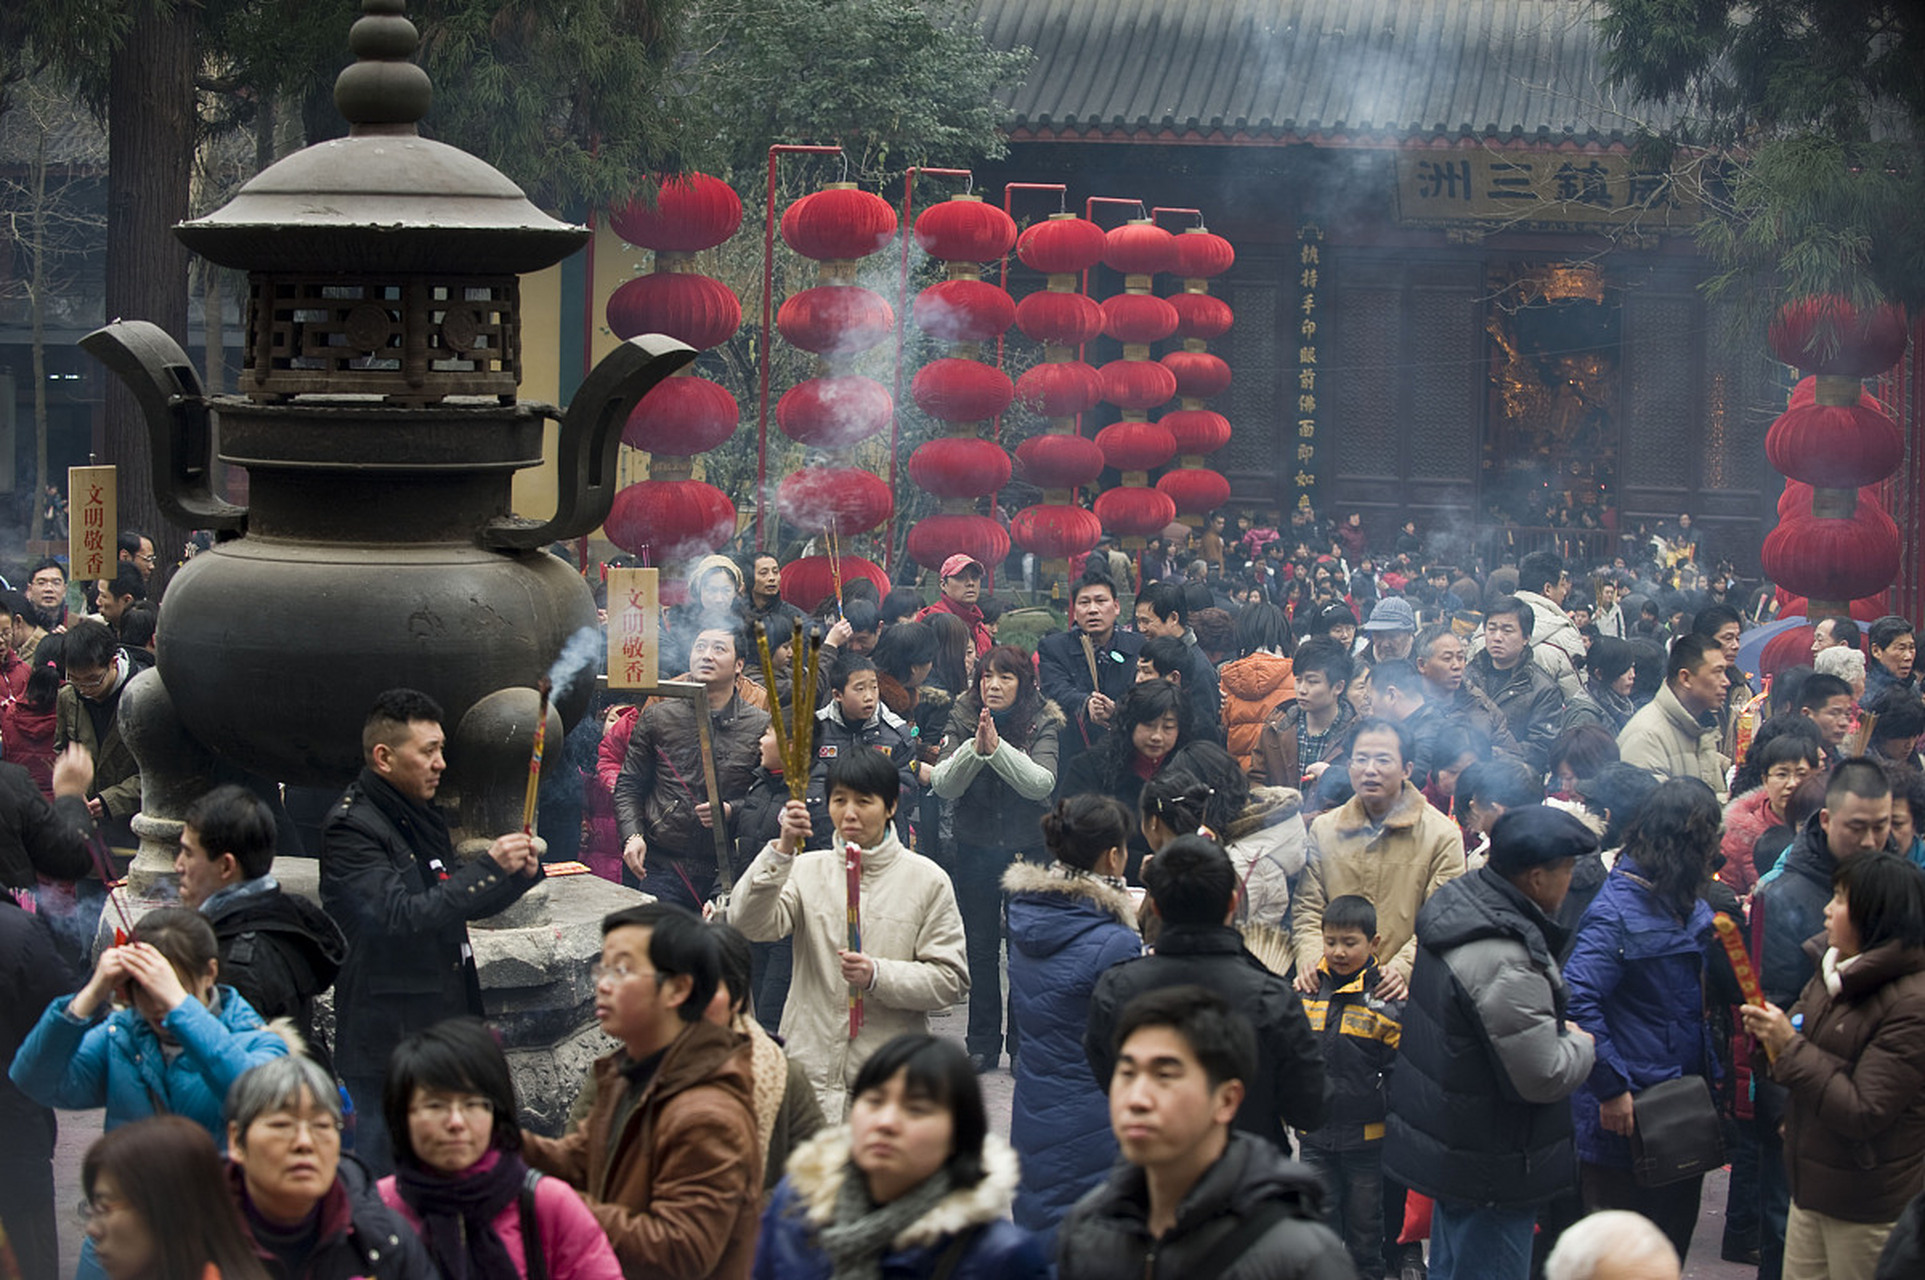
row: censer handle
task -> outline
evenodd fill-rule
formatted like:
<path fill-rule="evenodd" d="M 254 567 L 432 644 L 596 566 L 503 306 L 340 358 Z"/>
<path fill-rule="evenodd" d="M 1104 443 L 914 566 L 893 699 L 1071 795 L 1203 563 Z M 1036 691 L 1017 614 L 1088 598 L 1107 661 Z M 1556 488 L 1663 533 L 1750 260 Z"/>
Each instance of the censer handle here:
<path fill-rule="evenodd" d="M 116 321 L 85 336 L 78 344 L 117 375 L 136 398 L 148 426 L 153 495 L 163 516 L 186 528 L 232 533 L 245 529 L 247 510 L 216 497 L 212 488 L 213 435 L 204 390 L 188 356 L 166 331 L 147 321 Z"/>
<path fill-rule="evenodd" d="M 587 534 L 607 520 L 615 496 L 618 453 L 623 429 L 630 413 L 649 390 L 694 360 L 698 352 L 683 343 L 659 334 L 643 334 L 625 341 L 594 366 L 561 416 L 557 451 L 558 491 L 555 515 L 541 524 L 512 518 L 491 523 L 481 534 L 485 546 L 506 550 L 531 550 Z"/>

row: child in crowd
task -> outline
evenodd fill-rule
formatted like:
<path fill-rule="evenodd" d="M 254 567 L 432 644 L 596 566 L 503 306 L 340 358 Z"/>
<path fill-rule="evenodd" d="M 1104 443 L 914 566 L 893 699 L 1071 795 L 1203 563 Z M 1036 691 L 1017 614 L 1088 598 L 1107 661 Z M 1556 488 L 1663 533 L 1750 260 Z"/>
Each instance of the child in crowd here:
<path fill-rule="evenodd" d="M 1299 1132 L 1302 1160 L 1322 1174 L 1328 1193 L 1328 1221 L 1343 1240 L 1361 1276 L 1382 1275 L 1382 1150 L 1385 1127 L 1388 1075 L 1399 1044 L 1403 1001 L 1385 1001 L 1374 994 L 1381 976 L 1372 955 L 1379 944 L 1375 906 L 1361 895 L 1340 895 L 1325 906 L 1322 917 L 1323 955 L 1316 968 L 1319 986 L 1303 997 L 1310 1025 L 1320 1038 L 1326 1071 L 1333 1090 L 1329 1121 L 1317 1129 Z"/>
<path fill-rule="evenodd" d="M 829 673 L 832 697 L 816 714 L 814 761 L 808 798 L 815 844 L 835 845 L 835 827 L 828 810 L 828 774 L 835 763 L 862 748 L 882 752 L 900 773 L 900 796 L 910 804 L 897 810 L 896 831 L 906 843 L 909 839 L 908 817 L 917 795 L 916 751 L 907 722 L 881 703 L 878 669 L 873 659 L 853 653 L 840 657 Z"/>

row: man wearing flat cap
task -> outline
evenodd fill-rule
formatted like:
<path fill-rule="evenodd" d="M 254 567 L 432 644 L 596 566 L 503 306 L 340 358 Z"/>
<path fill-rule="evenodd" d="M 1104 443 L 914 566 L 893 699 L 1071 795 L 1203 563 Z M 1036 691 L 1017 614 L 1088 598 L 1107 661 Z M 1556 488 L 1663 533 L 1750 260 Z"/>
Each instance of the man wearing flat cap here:
<path fill-rule="evenodd" d="M 1440 887 L 1416 917 L 1418 954 L 1410 983 L 1399 1062 L 1392 1074 L 1384 1173 L 1435 1199 L 1429 1275 L 1435 1280 L 1525 1280 L 1530 1275 L 1533 1231 L 1539 1206 L 1575 1187 L 1577 1170 L 1569 1095 L 1585 1081 L 1595 1061 L 1591 1036 L 1565 1020 L 1567 994 L 1556 958 L 1564 947 L 1565 930 L 1554 922 L 1580 856 L 1596 851 L 1596 835 L 1564 810 L 1535 804 L 1507 812 L 1492 830 L 1488 865 Z"/>

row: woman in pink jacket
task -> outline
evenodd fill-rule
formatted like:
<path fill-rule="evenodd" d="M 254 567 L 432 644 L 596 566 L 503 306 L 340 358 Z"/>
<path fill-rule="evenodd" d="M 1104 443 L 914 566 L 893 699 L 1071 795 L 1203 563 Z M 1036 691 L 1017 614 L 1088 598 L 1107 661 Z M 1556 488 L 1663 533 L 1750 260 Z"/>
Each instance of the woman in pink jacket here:
<path fill-rule="evenodd" d="M 445 1280 L 622 1280 L 621 1268 L 601 1227 L 576 1192 L 563 1181 L 534 1174 L 523 1161 L 512 1077 L 504 1054 L 480 1020 L 465 1018 L 442 1022 L 403 1041 L 391 1056 L 383 1101 L 384 1118 L 395 1141 L 396 1173 L 377 1184 L 381 1198 L 416 1230 Z"/>

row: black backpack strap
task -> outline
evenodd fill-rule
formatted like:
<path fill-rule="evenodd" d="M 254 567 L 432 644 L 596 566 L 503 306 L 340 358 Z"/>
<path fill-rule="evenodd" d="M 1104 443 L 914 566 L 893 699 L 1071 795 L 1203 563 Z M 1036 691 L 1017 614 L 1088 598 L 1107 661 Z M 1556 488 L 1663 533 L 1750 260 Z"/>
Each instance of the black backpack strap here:
<path fill-rule="evenodd" d="M 931 1280 L 951 1280 L 954 1274 L 971 1247 L 986 1229 L 986 1224 L 977 1224 L 955 1234 L 939 1257 L 936 1268 L 931 1274 Z"/>
<path fill-rule="evenodd" d="M 524 1273 L 526 1280 L 550 1280 L 536 1212 L 535 1190 L 543 1175 L 534 1169 L 528 1169 L 519 1194 L 519 1215 L 524 1255 Z"/>
<path fill-rule="evenodd" d="M 1264 1202 L 1231 1231 L 1219 1239 L 1210 1250 L 1188 1273 L 1197 1276 L 1219 1276 L 1226 1273 L 1277 1224 L 1295 1215 L 1294 1205 L 1281 1199 Z"/>

